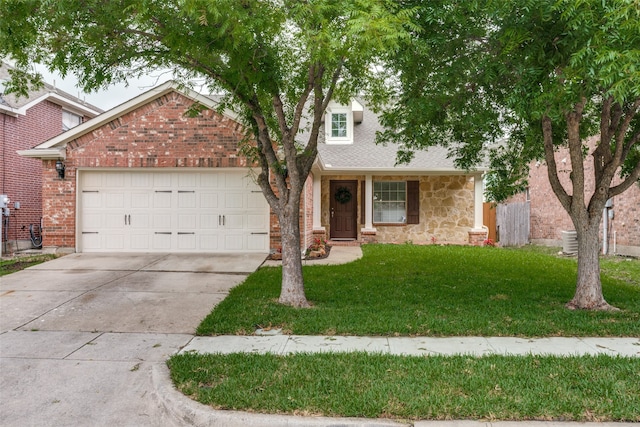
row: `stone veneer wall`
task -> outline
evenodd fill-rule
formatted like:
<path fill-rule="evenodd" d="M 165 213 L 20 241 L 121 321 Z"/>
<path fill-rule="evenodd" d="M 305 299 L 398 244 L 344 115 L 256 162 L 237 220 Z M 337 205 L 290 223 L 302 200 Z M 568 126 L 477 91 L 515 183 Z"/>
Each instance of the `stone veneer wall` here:
<path fill-rule="evenodd" d="M 451 176 L 374 176 L 373 181 L 397 181 L 420 180 L 420 224 L 402 225 L 373 225 L 377 230 L 376 241 L 382 243 L 402 243 L 410 241 L 417 244 L 431 243 L 433 238 L 439 243 L 469 244 L 469 230 L 473 227 L 474 211 L 474 184 L 473 179 L 463 175 L 453 175 Z M 327 230 L 327 235 L 330 235 L 329 206 L 329 180 L 364 180 L 365 176 L 322 176 L 322 224 Z M 358 196 L 358 238 L 362 239 L 360 219 L 361 196 L 359 185 Z"/>

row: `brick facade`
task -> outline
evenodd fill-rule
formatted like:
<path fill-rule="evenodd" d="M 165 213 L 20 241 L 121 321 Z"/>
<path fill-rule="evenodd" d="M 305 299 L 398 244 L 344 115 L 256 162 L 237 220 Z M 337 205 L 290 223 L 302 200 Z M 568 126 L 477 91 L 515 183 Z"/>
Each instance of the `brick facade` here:
<path fill-rule="evenodd" d="M 569 216 L 561 205 L 554 193 L 548 180 L 546 163 L 542 162 L 533 162 L 530 167 L 529 184 L 529 194 L 531 210 L 531 240 L 535 243 L 561 244 L 562 231 L 575 229 Z M 622 194 L 613 198 L 613 213 L 614 217 L 609 223 L 609 253 L 613 253 L 614 231 L 618 252 L 640 255 L 640 185 L 632 185 L 632 187 Z M 558 166 L 560 179 L 565 189 L 571 194 L 571 185 L 569 175 L 571 168 L 571 161 L 567 149 L 556 152 L 556 161 Z M 585 162 L 586 193 L 588 201 L 594 190 L 594 184 L 593 161 L 590 155 Z M 524 201 L 525 195 L 521 193 L 510 201 Z M 595 146 L 596 139 L 592 139 L 588 142 L 591 151 Z"/>
<path fill-rule="evenodd" d="M 116 118 L 96 129 L 68 142 L 66 148 L 66 171 L 64 180 L 58 178 L 54 160 L 43 161 L 44 245 L 71 248 L 76 247 L 76 176 L 79 169 L 99 168 L 103 169 L 144 168 L 242 168 L 249 166 L 246 158 L 238 154 L 238 145 L 245 138 L 242 126 L 232 119 L 210 110 L 205 110 L 197 117 L 188 117 L 184 114 L 193 104 L 192 100 L 176 92 L 171 92 Z M 270 247 L 274 250 L 280 246 L 280 229 L 275 215 L 271 213 Z M 310 190 L 304 190 L 302 208 L 312 204 L 307 199 Z M 301 221 L 306 221 L 306 213 L 301 209 Z M 309 239 L 303 234 L 303 245 Z"/>
<path fill-rule="evenodd" d="M 8 240 L 12 248 L 16 246 L 16 241 L 20 242 L 17 246 L 24 246 L 30 239 L 29 224 L 39 224 L 42 216 L 42 162 L 38 160 L 19 156 L 16 151 L 29 149 L 41 143 L 62 133 L 62 107 L 46 99 L 28 109 L 25 115 L 19 114 L 15 117 L 4 113 L 0 113 L 0 141 L 2 141 L 2 172 L 0 176 L 0 192 L 9 196 L 11 201 L 9 205 L 10 211 L 8 230 L 3 230 L 3 240 Z M 15 202 L 19 202 L 20 208 L 15 210 Z"/>

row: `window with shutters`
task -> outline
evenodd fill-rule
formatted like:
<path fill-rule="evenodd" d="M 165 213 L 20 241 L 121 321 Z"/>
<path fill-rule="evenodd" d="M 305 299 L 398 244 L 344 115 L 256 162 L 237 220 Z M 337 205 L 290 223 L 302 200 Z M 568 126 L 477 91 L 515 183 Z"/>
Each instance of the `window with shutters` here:
<path fill-rule="evenodd" d="M 374 181 L 373 186 L 373 222 L 387 224 L 415 224 L 419 223 L 419 181 Z"/>

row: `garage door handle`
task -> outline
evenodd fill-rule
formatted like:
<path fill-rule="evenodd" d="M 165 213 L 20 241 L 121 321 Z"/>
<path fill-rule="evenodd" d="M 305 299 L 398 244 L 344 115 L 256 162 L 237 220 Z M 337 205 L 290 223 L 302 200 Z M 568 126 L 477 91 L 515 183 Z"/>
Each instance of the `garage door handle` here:
<path fill-rule="evenodd" d="M 267 232 L 252 232 L 251 235 L 266 235 L 269 233 Z"/>
<path fill-rule="evenodd" d="M 170 235 L 173 233 L 171 232 L 155 232 L 155 234 L 160 235 Z"/>
<path fill-rule="evenodd" d="M 178 193 L 195 193 L 195 191 L 179 190 Z"/>
<path fill-rule="evenodd" d="M 99 234 L 99 232 L 82 232 L 82 234 Z"/>
<path fill-rule="evenodd" d="M 179 232 L 176 234 L 181 235 L 193 235 L 196 233 L 194 232 Z"/>
<path fill-rule="evenodd" d="M 224 226 L 226 221 L 225 216 L 223 215 L 219 215 L 218 217 L 219 221 L 219 225 L 220 225 Z"/>
<path fill-rule="evenodd" d="M 154 192 L 159 193 L 172 193 L 172 191 L 170 190 L 157 190 Z"/>

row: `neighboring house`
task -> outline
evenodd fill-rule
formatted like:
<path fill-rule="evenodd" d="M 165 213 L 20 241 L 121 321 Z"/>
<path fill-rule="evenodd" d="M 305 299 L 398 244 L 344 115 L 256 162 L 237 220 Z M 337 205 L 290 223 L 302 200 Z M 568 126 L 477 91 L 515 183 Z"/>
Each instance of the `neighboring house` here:
<path fill-rule="evenodd" d="M 233 113 L 218 114 L 215 100 L 168 82 L 30 150 L 21 151 L 20 155 L 43 160 L 44 245 L 84 252 L 130 251 L 199 252 L 276 251 L 279 246 L 280 237 L 278 224 L 259 188 L 253 181 L 251 165 L 238 153 L 238 145 L 244 137 L 243 130 Z M 331 105 L 326 114 L 326 136 L 319 146 L 319 155 L 303 194 L 300 214 L 302 246 L 306 247 L 317 237 L 348 241 L 482 243 L 486 235 L 482 225 L 482 171 L 467 173 L 457 170 L 440 148 L 416 154 L 416 159 L 408 166 L 395 166 L 395 146 L 384 147 L 374 143 L 375 132 L 379 127 L 375 116 L 355 100 L 350 106 Z M 188 117 L 184 114 L 195 101 L 209 108 L 196 117 Z M 58 176 L 54 164 L 63 161 L 67 169 L 63 179 Z"/>
<path fill-rule="evenodd" d="M 0 62 L 0 141 L 2 145 L 1 154 L 0 194 L 8 196 L 10 200 L 8 207 L 8 216 L 2 215 L 2 252 L 31 247 L 29 228 L 31 224 L 39 226 L 42 215 L 42 162 L 32 159 L 19 156 L 16 151 L 29 149 L 99 114 L 101 110 L 47 84 L 39 90 L 30 92 L 27 97 L 17 97 L 12 94 L 3 94 L 4 83 L 10 79 L 9 66 Z"/>
<path fill-rule="evenodd" d="M 572 221 L 554 194 L 548 179 L 546 163 L 542 162 L 532 162 L 528 179 L 529 185 L 527 191 L 512 198 L 510 202 L 530 201 L 530 239 L 532 243 L 554 246 L 562 246 L 563 231 L 575 230 Z M 603 221 L 601 225 L 600 236 L 602 244 L 609 254 L 640 256 L 640 185 L 635 184 L 625 192 L 611 199 L 610 205 L 606 210 L 607 222 L 607 232 L 603 233 Z M 560 179 L 565 188 L 570 194 L 571 188 L 569 174 L 571 170 L 571 160 L 567 149 L 562 149 L 555 153 L 556 162 L 558 166 Z M 589 156 L 584 164 L 586 181 L 586 193 L 589 199 L 594 191 L 593 159 Z M 591 138 L 586 142 L 591 152 L 595 148 L 596 138 Z M 603 243 L 606 235 L 606 245 Z"/>

